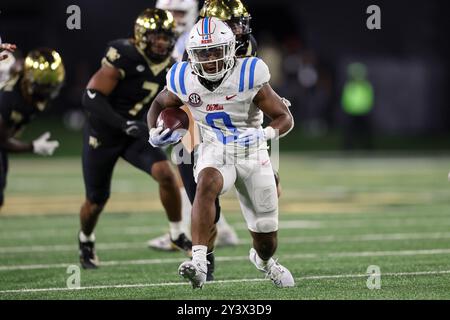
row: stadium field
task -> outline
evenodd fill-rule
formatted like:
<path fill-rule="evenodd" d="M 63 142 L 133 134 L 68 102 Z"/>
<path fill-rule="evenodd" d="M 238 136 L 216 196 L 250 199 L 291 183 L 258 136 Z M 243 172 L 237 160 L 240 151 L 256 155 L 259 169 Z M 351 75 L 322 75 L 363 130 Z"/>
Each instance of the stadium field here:
<path fill-rule="evenodd" d="M 33 159 L 17 157 L 11 159 L 5 205 L 0 214 L 0 300 L 13 299 L 450 299 L 450 183 L 447 178 L 450 156 L 364 155 L 345 157 L 339 154 L 314 153 L 310 154 L 285 154 L 281 156 L 280 172 L 283 190 L 280 206 L 279 248 L 276 254 L 282 264 L 289 268 L 297 282 L 294 288 L 278 290 L 248 260 L 250 240 L 233 191 L 222 198 L 223 213 L 237 230 L 242 243 L 232 248 L 216 248 L 216 280 L 195 291 L 177 275 L 177 268 L 186 257 L 177 252 L 169 253 L 154 251 L 146 248 L 146 241 L 166 231 L 168 227 L 158 197 L 156 184 L 148 177 L 121 161 L 115 171 L 112 198 L 101 217 L 96 233 L 98 254 L 102 263 L 101 269 L 90 271 L 81 270 L 81 289 L 67 289 L 68 265 L 78 265 L 77 234 L 79 226 L 78 211 L 84 196 L 80 160 L 76 158 Z M 371 290 L 367 286 L 368 279 L 367 268 L 372 265 L 379 266 L 381 274 L 380 288 Z"/>

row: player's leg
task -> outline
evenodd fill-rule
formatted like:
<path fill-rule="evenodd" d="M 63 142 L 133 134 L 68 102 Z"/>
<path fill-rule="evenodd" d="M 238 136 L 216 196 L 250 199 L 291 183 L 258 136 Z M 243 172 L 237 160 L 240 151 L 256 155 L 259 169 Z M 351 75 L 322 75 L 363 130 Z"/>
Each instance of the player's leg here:
<path fill-rule="evenodd" d="M 193 206 L 191 227 L 192 231 L 193 249 L 192 261 L 187 261 L 180 265 L 179 270 L 180 275 L 190 280 L 194 288 L 202 287 L 207 278 L 207 253 L 213 249 L 213 241 L 215 230 L 214 225 L 218 218 L 216 204 L 216 199 L 220 194 L 225 192 L 234 184 L 236 173 L 234 165 L 224 165 L 224 160 L 219 156 L 223 154 L 215 150 L 213 146 L 206 147 L 200 146 L 198 154 L 199 154 L 196 166 L 195 173 L 197 184 L 196 193 Z"/>
<path fill-rule="evenodd" d="M 81 226 L 79 234 L 80 262 L 83 268 L 88 269 L 96 268 L 98 265 L 98 258 L 95 252 L 95 237 L 94 230 L 100 215 L 110 195 L 110 189 L 113 170 L 121 151 L 122 147 L 120 143 L 113 145 L 103 145 L 96 139 L 85 133 L 83 143 L 82 164 L 84 181 L 86 193 L 86 198 L 80 209 L 80 222 Z"/>
<path fill-rule="evenodd" d="M 0 150 L 0 211 L 4 203 L 4 192 L 6 187 L 8 168 L 8 160 L 6 151 L 2 150 Z"/>
<path fill-rule="evenodd" d="M 185 161 L 179 164 L 178 165 L 178 175 L 176 171 L 177 183 L 180 190 L 182 207 L 181 214 L 182 212 L 182 218 L 183 228 L 187 236 L 191 238 L 190 229 L 192 205 L 195 195 L 196 184 L 193 175 L 193 157 L 184 146 L 179 155 L 183 159 L 184 156 L 188 156 L 190 161 Z M 172 244 L 171 246 L 170 234 L 164 234 L 148 241 L 148 246 L 154 249 L 166 251 L 174 251 Z M 178 158 L 175 162 L 180 162 Z M 181 144 L 176 146 L 182 146 Z"/>
<path fill-rule="evenodd" d="M 270 163 L 270 159 L 266 150 L 258 151 L 258 157 L 238 166 L 238 177 L 235 185 L 242 211 L 253 239 L 253 247 L 250 251 L 250 259 L 257 269 L 267 274 L 276 286 L 281 287 L 288 287 L 294 285 L 294 281 L 292 276 L 288 269 L 279 264 L 273 257 L 278 245 L 277 233 L 278 227 L 278 200 L 275 179 L 273 179 L 273 171 Z"/>
<path fill-rule="evenodd" d="M 169 221 L 169 229 L 172 247 L 178 250 L 182 250 L 190 254 L 192 243 L 187 237 L 183 229 L 181 215 L 181 197 L 175 174 L 165 154 L 161 149 L 152 147 L 143 139 L 136 139 L 126 148 L 122 155 L 125 160 L 137 168 L 151 175 L 159 183 L 159 189 L 160 199 L 165 210 Z"/>

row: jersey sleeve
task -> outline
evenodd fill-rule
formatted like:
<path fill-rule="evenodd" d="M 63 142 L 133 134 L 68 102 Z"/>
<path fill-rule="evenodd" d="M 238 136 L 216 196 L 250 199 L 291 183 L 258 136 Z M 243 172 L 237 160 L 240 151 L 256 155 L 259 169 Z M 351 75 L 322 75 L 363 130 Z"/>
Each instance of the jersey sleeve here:
<path fill-rule="evenodd" d="M 128 69 L 129 65 L 127 54 L 126 45 L 123 40 L 116 40 L 118 41 L 113 41 L 109 43 L 104 56 L 102 60 L 102 65 L 104 65 L 118 69 L 120 73 L 121 79 L 125 78 L 127 69 Z"/>
<path fill-rule="evenodd" d="M 256 57 L 248 58 L 247 62 L 249 65 L 248 70 L 249 74 L 248 79 L 248 87 L 250 95 L 252 101 L 254 97 L 265 84 L 269 82 L 271 77 L 269 69 L 265 62 L 261 59 Z"/>
<path fill-rule="evenodd" d="M 178 97 L 183 102 L 187 101 L 187 91 L 186 89 L 187 85 L 186 75 L 190 72 L 186 69 L 190 68 L 189 63 L 185 61 L 181 61 L 183 62 L 178 62 L 174 64 L 166 75 L 166 85 L 167 89 Z"/>

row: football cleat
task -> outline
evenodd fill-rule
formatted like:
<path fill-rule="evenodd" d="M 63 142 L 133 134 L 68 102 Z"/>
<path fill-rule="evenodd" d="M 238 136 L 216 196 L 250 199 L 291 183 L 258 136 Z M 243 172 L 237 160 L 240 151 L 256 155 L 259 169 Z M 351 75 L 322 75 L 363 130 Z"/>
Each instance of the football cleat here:
<path fill-rule="evenodd" d="M 276 287 L 280 288 L 289 287 L 293 287 L 295 284 L 293 277 L 289 270 L 280 264 L 275 259 L 271 258 L 266 266 L 264 267 L 259 266 L 256 260 L 257 253 L 255 249 L 251 247 L 250 251 L 249 256 L 250 261 L 254 264 L 257 269 L 265 273 L 268 278 L 273 282 Z"/>
<path fill-rule="evenodd" d="M 154 249 L 164 251 L 175 251 L 178 249 L 175 249 L 172 245 L 172 244 L 169 233 L 163 235 L 148 241 L 148 247 Z"/>
<path fill-rule="evenodd" d="M 215 243 L 216 247 L 235 246 L 239 244 L 239 239 L 235 231 L 229 226 L 225 226 L 225 227 L 217 225 L 217 237 Z"/>
<path fill-rule="evenodd" d="M 195 261 L 185 261 L 179 266 L 178 273 L 184 278 L 190 281 L 192 285 L 193 289 L 202 288 L 204 284 L 207 280 L 207 264 L 205 260 L 205 262 Z"/>
<path fill-rule="evenodd" d="M 175 240 L 171 239 L 170 238 L 172 248 L 175 250 L 183 251 L 187 253 L 188 256 L 192 256 L 192 242 L 187 237 L 184 233 L 181 233 L 179 237 L 176 239 Z"/>
<path fill-rule="evenodd" d="M 98 268 L 99 263 L 99 259 L 95 253 L 95 243 L 90 241 L 88 242 L 81 242 L 79 239 L 79 245 L 80 263 L 83 269 L 94 269 Z"/>
<path fill-rule="evenodd" d="M 211 252 L 207 254 L 207 270 L 206 281 L 212 281 L 214 280 L 214 276 L 213 274 L 215 270 L 215 261 L 214 252 Z"/>

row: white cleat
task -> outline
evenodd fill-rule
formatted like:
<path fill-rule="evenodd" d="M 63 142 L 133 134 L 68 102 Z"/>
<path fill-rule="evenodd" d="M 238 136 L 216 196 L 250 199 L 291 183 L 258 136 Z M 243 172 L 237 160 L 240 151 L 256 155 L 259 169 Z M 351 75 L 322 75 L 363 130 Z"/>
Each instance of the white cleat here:
<path fill-rule="evenodd" d="M 275 286 L 279 288 L 290 287 L 295 287 L 295 282 L 293 277 L 289 270 L 280 264 L 272 258 L 269 261 L 266 267 L 259 266 L 256 261 L 257 252 L 254 248 L 250 248 L 249 257 L 250 261 L 254 264 L 257 269 L 265 273 L 268 278 L 271 279 Z"/>
<path fill-rule="evenodd" d="M 175 251 L 174 246 L 173 248 L 171 241 L 170 236 L 168 233 L 159 237 L 149 240 L 147 244 L 149 248 L 152 248 L 157 250 L 166 251 Z"/>
<path fill-rule="evenodd" d="M 178 271 L 179 275 L 180 275 L 191 282 L 193 289 L 198 288 L 202 288 L 206 281 L 207 275 L 207 265 L 206 260 L 204 263 L 197 261 L 185 261 L 179 266 Z"/>
<path fill-rule="evenodd" d="M 235 246 L 239 244 L 239 239 L 235 231 L 230 227 L 229 226 L 225 227 L 220 227 L 218 224 L 217 229 L 217 236 L 215 244 L 216 247 Z"/>

